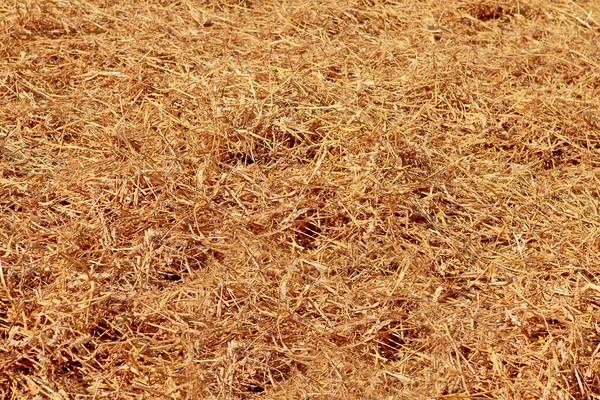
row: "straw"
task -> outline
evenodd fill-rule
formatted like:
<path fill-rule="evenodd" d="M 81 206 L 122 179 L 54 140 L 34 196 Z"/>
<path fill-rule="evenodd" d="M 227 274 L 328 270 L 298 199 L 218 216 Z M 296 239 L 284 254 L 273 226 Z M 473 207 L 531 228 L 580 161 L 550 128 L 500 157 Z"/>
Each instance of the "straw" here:
<path fill-rule="evenodd" d="M 600 221 L 598 217 L 600 125 L 600 4 L 592 1 L 504 0 L 392 1 L 374 0 L 288 1 L 232 0 L 132 1 L 43 0 L 0 3 L 0 397 L 4 399 L 432 399 L 600 399 Z"/>

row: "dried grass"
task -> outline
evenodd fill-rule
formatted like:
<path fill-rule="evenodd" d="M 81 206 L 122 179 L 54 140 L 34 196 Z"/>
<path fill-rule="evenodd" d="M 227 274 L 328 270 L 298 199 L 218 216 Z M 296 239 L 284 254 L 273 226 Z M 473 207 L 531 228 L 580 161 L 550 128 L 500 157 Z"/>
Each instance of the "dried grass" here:
<path fill-rule="evenodd" d="M 0 2 L 0 396 L 5 399 L 200 398 L 412 399 L 445 398 L 600 399 L 600 189 L 600 3 L 582 0 L 314 1 L 148 1 L 29 0 Z"/>

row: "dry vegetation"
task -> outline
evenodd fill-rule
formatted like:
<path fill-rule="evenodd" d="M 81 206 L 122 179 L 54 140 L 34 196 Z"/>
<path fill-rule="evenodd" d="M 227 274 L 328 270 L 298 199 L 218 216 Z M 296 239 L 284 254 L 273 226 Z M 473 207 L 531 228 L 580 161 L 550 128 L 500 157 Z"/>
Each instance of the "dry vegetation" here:
<path fill-rule="evenodd" d="M 517 399 L 599 399 L 600 391 L 600 3 L 590 0 L 258 1 L 3 0 L 0 4 L 0 393 L 1 399 L 415 399 L 438 398 Z"/>

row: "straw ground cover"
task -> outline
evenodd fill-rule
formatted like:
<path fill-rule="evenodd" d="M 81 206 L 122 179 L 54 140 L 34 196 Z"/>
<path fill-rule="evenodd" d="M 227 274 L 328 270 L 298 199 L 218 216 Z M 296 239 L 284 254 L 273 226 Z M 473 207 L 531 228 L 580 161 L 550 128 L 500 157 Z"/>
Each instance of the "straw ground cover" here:
<path fill-rule="evenodd" d="M 456 398 L 591 399 L 600 398 L 600 222 L 598 218 L 600 158 L 600 3 L 582 0 L 312 1 L 1 1 L 0 7 L 0 397 L 6 399 L 217 399 L 277 398 L 336 399 Z"/>

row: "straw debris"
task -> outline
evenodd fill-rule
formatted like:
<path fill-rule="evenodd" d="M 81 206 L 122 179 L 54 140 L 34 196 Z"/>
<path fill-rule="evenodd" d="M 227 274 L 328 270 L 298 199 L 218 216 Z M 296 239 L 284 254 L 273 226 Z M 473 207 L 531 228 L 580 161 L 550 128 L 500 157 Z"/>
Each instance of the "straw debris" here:
<path fill-rule="evenodd" d="M 310 1 L 215 0 L 149 1 L 28 0 L 0 3 L 0 397 L 4 399 L 250 399 L 254 398 L 365 399 L 487 398 L 510 399 L 600 399 L 600 180 L 600 5 L 586 0 Z"/>

